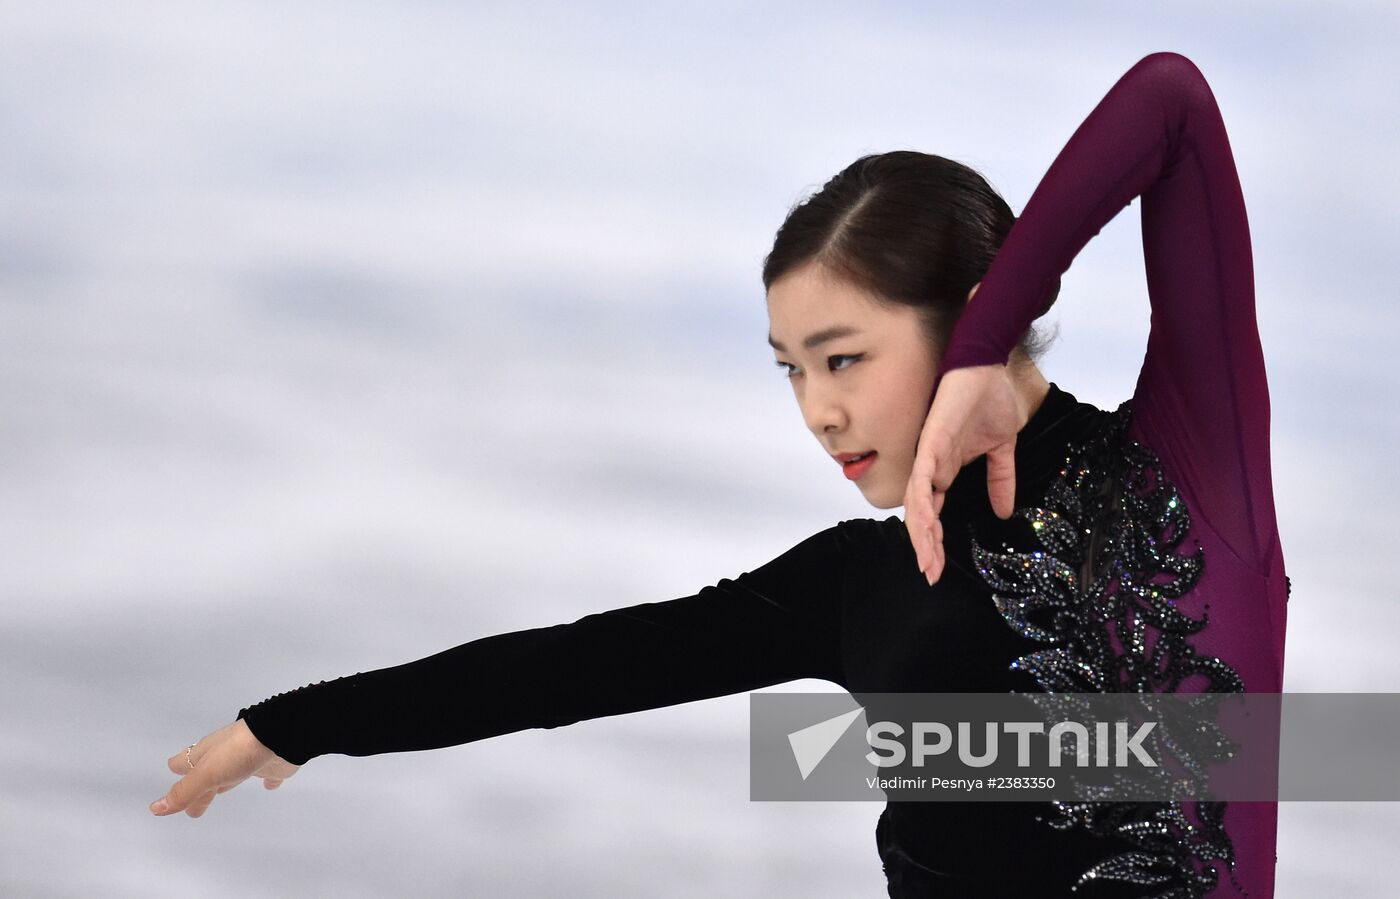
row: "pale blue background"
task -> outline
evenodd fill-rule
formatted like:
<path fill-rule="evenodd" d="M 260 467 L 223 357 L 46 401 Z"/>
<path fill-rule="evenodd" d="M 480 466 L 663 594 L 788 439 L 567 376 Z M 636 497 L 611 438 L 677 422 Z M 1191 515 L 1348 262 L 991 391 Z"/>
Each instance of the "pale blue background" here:
<path fill-rule="evenodd" d="M 9 896 L 879 896 L 884 890 L 872 832 L 879 805 L 749 803 L 744 695 L 428 753 L 316 760 L 277 794 L 246 786 L 220 799 L 202 820 L 153 818 L 145 807 L 172 782 L 163 760 L 262 697 L 314 680 L 395 664 L 491 633 L 571 620 L 594 610 L 680 596 L 755 566 L 836 520 L 873 514 L 808 434 L 767 347 L 759 265 L 788 206 L 860 154 L 905 147 L 937 152 L 979 167 L 1018 212 L 1062 143 L 1117 77 L 1148 51 L 1186 53 L 1209 77 L 1229 127 L 1252 221 L 1261 327 L 1272 382 L 1275 485 L 1286 558 L 1294 582 L 1286 687 L 1302 691 L 1400 691 L 1393 549 L 1396 366 L 1397 8 L 1387 2 L 1114 4 L 559 4 L 341 3 L 4 3 L 0 9 L 0 893 Z M 1086 400 L 1112 407 L 1132 391 L 1148 324 L 1135 205 L 1087 248 L 1066 278 L 1046 375 Z M 1392 895 L 1400 811 L 1394 804 L 1288 804 L 1281 809 L 1279 896 Z"/>

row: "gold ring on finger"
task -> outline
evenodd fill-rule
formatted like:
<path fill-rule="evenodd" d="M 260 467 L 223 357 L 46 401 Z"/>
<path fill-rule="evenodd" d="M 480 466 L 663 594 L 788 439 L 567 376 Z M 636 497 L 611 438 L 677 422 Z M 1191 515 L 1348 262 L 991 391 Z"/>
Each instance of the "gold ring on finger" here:
<path fill-rule="evenodd" d="M 191 770 L 194 770 L 195 766 L 191 754 L 192 750 L 196 744 L 190 744 L 185 751 L 186 760 Z"/>

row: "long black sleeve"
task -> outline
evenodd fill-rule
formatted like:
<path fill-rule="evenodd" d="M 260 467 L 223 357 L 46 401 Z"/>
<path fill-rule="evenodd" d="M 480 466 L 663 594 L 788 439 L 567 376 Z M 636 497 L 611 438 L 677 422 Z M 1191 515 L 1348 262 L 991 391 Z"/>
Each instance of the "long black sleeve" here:
<path fill-rule="evenodd" d="M 585 720 L 726 695 L 804 678 L 843 682 L 841 651 L 841 594 L 848 539 L 839 525 L 812 536 L 763 566 L 704 588 L 692 596 L 590 614 L 575 622 L 484 637 L 407 664 L 308 685 L 267 699 L 238 712 L 260 742 L 294 765 L 329 752 L 356 756 L 446 747 L 531 728 L 552 728 Z"/>

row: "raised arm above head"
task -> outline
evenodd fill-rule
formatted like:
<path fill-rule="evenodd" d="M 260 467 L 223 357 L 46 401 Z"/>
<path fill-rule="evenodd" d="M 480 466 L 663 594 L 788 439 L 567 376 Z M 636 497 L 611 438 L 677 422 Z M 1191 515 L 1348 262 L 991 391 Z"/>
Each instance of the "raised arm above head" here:
<path fill-rule="evenodd" d="M 1123 74 L 1073 134 L 1040 182 L 981 282 L 977 295 L 954 328 L 941 365 L 941 379 L 956 369 L 1005 363 L 1015 342 L 1049 301 L 1056 283 L 1088 241 L 1135 198 L 1141 197 L 1143 248 L 1153 321 L 1133 404 L 1133 435 L 1153 447 L 1192 505 L 1241 559 L 1262 572 L 1277 544 L 1269 458 L 1269 403 L 1262 351 L 1256 327 L 1251 245 L 1245 207 L 1231 149 L 1215 97 L 1200 70 L 1183 55 L 1161 51 L 1144 57 Z"/>

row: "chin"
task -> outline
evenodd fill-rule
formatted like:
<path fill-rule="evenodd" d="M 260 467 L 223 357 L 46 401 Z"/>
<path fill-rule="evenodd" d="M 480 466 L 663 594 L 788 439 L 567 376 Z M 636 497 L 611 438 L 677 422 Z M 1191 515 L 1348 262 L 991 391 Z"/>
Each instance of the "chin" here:
<path fill-rule="evenodd" d="M 897 508 L 903 505 L 903 496 L 896 497 L 884 496 L 877 494 L 863 493 L 864 497 L 874 508 L 881 509 L 890 509 Z"/>

